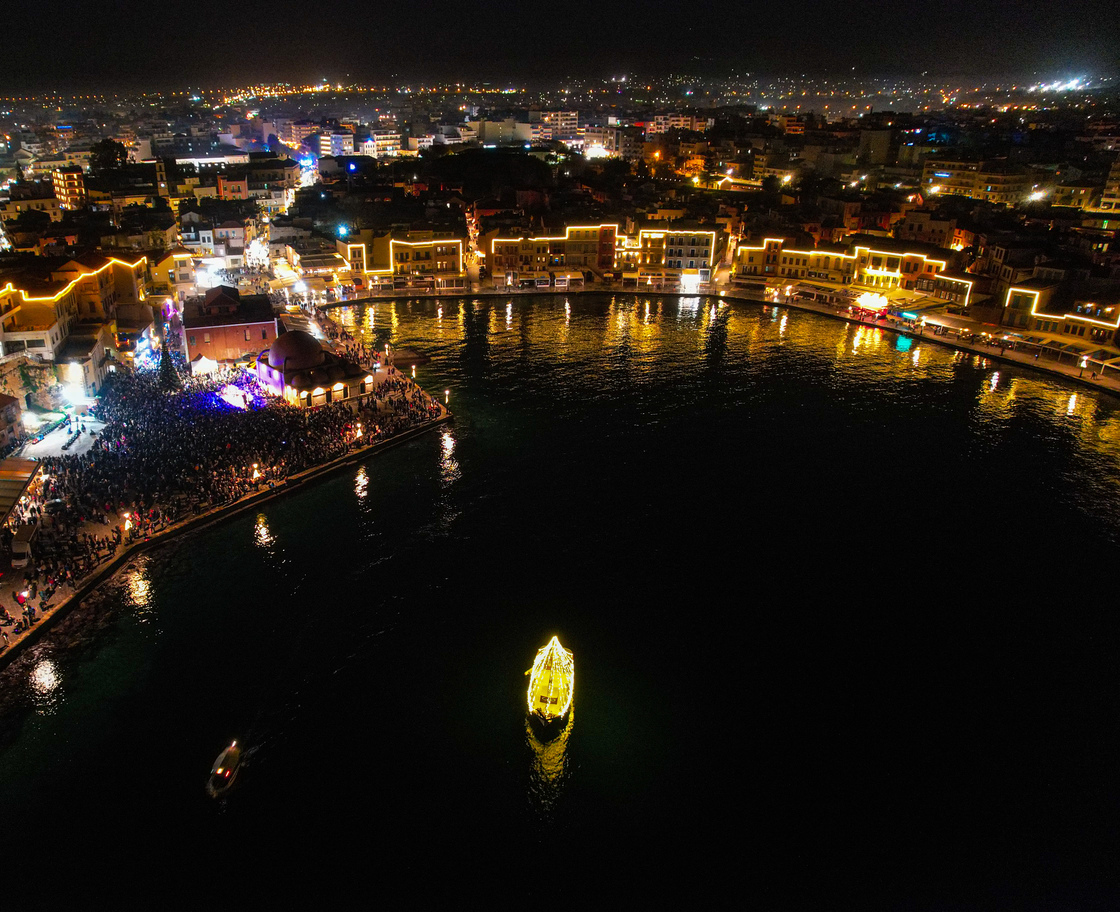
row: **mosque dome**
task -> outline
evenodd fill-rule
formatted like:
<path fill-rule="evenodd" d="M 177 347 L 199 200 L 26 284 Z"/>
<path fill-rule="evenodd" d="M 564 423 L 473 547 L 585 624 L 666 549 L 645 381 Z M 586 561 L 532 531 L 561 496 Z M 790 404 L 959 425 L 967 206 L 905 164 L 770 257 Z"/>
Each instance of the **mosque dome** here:
<path fill-rule="evenodd" d="M 309 333 L 301 330 L 290 330 L 280 335 L 272 344 L 268 356 L 270 367 L 286 372 L 305 371 L 318 367 L 326 361 L 326 353 L 318 340 Z"/>

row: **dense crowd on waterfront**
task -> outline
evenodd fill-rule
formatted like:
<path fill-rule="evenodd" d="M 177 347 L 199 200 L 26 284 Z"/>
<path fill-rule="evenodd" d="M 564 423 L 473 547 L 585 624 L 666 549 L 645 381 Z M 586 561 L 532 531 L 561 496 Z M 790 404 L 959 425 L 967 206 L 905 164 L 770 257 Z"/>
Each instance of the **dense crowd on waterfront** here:
<path fill-rule="evenodd" d="M 185 380 L 181 389 L 170 392 L 161 386 L 157 372 L 110 374 L 92 413 L 105 424 L 85 453 L 44 458 L 41 486 L 17 509 L 14 519 L 39 525 L 33 560 L 12 598 L 20 616 L 9 615 L 7 605 L 0 607 L 0 637 L 14 622 L 17 633 L 30 625 L 61 585 L 74 585 L 123 545 L 160 531 L 169 525 L 284 482 L 290 476 L 341 457 L 355 447 L 370 444 L 440 416 L 441 408 L 417 386 L 391 369 L 364 400 L 303 410 L 267 396 L 249 375 L 230 371 Z M 245 409 L 231 405 L 221 393 L 232 384 L 245 396 Z M 68 429 L 68 444 L 92 432 L 77 420 Z M 11 544 L 11 529 L 5 529 L 6 544 Z"/>

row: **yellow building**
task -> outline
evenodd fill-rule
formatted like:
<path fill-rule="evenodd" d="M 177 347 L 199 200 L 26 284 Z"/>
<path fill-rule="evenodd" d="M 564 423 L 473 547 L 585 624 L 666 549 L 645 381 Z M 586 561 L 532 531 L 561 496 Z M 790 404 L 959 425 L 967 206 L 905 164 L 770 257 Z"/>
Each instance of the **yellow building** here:
<path fill-rule="evenodd" d="M 56 169 L 52 174 L 52 183 L 55 196 L 62 208 L 72 210 L 81 209 L 85 204 L 87 198 L 82 168 L 75 166 Z"/>
<path fill-rule="evenodd" d="M 756 277 L 773 284 L 802 280 L 819 280 L 840 284 L 854 284 L 877 289 L 917 288 L 919 281 L 945 272 L 947 261 L 914 251 L 858 245 L 843 251 L 823 249 L 797 249 L 787 246 L 784 238 L 766 238 L 760 246 L 739 245 L 735 251 L 733 277 L 749 282 Z M 882 247 L 894 246 L 885 240 Z"/>
<path fill-rule="evenodd" d="M 504 273 L 533 271 L 544 272 L 554 268 L 609 270 L 615 268 L 615 254 L 618 231 L 617 223 L 596 225 L 568 226 L 563 235 L 514 238 L 492 237 L 485 253 L 488 267 L 494 276 Z"/>
<path fill-rule="evenodd" d="M 379 236 L 364 232 L 360 240 L 339 240 L 337 246 L 353 284 L 373 290 L 386 289 L 455 290 L 467 288 L 463 262 L 463 241 L 453 237 L 435 237 L 432 232 L 410 232 L 405 239 L 395 238 L 389 233 Z"/>
<path fill-rule="evenodd" d="M 24 274 L 10 277 L 0 289 L 0 343 L 3 355 L 23 350 L 53 361 L 76 323 L 83 320 L 106 323 L 113 332 L 117 307 L 122 304 L 140 303 L 145 298 L 144 278 L 147 266 L 144 256 L 133 262 L 96 256 L 68 261 L 46 277 Z"/>
<path fill-rule="evenodd" d="M 697 290 L 711 281 L 716 252 L 717 232 L 668 226 L 664 229 L 640 229 L 637 234 L 620 238 L 616 250 L 616 270 L 622 270 L 624 287 L 648 288 L 680 285 L 683 290 Z"/>

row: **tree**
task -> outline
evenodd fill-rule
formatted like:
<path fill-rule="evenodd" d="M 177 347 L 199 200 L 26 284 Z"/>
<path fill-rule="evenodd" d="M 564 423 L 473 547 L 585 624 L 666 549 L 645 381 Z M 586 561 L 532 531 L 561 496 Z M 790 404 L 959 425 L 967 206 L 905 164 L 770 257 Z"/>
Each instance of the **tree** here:
<path fill-rule="evenodd" d="M 159 382 L 161 387 L 169 391 L 178 390 L 181 386 L 181 381 L 173 361 L 165 339 L 162 344 L 159 368 Z"/>
<path fill-rule="evenodd" d="M 104 139 L 93 145 L 90 150 L 90 171 L 94 173 L 99 174 L 123 168 L 128 160 L 128 154 L 124 145 L 111 139 Z"/>

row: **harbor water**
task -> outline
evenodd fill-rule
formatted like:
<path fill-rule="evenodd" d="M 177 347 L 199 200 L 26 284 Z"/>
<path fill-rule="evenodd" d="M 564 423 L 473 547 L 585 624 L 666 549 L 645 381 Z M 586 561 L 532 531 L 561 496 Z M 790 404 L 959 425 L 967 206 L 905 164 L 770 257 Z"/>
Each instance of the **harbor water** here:
<path fill-rule="evenodd" d="M 104 880 L 159 901 L 252 887 L 313 887 L 325 897 L 361 888 L 370 900 L 421 906 L 451 896 L 493 905 L 546 894 L 807 909 L 857 898 L 864 908 L 1116 908 L 1120 618 L 1108 585 L 1120 557 L 1120 410 L 1110 397 L 922 341 L 783 308 L 687 297 L 586 296 L 393 301 L 331 312 L 355 336 L 430 356 L 415 376 L 454 410 L 455 422 L 240 516 L 174 540 L 134 561 L 0 678 L 0 819 L 8 848 L 7 882 L 45 898 Z M 526 668 L 553 634 L 575 655 L 573 720 L 555 741 L 541 744 L 525 721 Z M 233 738 L 247 749 L 235 788 L 216 802 L 204 790 L 211 762 Z"/>

